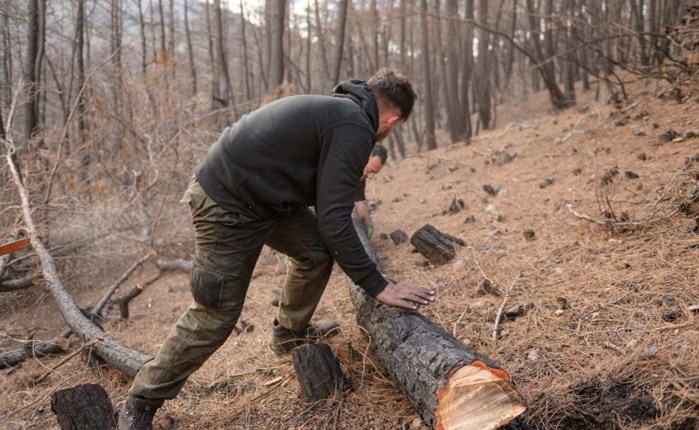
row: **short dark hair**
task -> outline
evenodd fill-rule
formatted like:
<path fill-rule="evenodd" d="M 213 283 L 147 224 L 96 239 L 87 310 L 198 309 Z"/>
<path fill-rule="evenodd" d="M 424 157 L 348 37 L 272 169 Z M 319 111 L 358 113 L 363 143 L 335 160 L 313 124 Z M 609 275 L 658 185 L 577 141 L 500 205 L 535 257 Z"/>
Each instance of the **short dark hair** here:
<path fill-rule="evenodd" d="M 387 156 L 388 156 L 387 151 L 385 147 L 377 144 L 372 149 L 370 157 L 373 156 L 378 156 L 380 159 L 382 165 L 386 164 Z"/>
<path fill-rule="evenodd" d="M 409 80 L 403 75 L 388 67 L 384 67 L 375 73 L 367 82 L 368 87 L 377 94 L 377 102 L 388 101 L 401 111 L 401 119 L 404 123 L 411 114 L 415 100 L 417 96 L 413 89 Z"/>

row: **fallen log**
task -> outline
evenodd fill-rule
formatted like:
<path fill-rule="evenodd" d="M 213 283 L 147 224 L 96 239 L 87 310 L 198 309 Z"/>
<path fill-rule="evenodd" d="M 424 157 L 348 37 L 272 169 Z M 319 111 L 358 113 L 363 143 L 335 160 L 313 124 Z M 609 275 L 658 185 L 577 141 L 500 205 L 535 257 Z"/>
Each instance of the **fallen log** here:
<path fill-rule="evenodd" d="M 364 328 L 371 339 L 371 347 L 393 382 L 411 402 L 424 421 L 436 429 L 475 429 L 482 430 L 495 429 L 510 422 L 526 410 L 526 404 L 511 382 L 508 374 L 495 362 L 471 347 L 464 344 L 417 312 L 384 305 L 368 295 L 350 281 L 350 296 L 355 307 L 358 324 Z M 375 251 L 362 227 L 354 225 L 367 252 L 374 261 L 378 262 Z"/>

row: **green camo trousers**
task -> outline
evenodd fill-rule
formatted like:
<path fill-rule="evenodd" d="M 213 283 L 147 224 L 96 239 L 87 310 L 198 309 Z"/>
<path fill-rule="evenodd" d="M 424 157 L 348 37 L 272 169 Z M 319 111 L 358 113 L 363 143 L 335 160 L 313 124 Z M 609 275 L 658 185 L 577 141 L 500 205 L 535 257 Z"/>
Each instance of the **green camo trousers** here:
<path fill-rule="evenodd" d="M 193 177 L 182 201 L 189 203 L 195 231 L 196 245 L 193 268 L 190 277 L 191 290 L 194 300 L 188 309 L 177 321 L 154 359 L 146 363 L 139 371 L 129 392 L 132 395 L 153 399 L 172 399 L 177 395 L 190 375 L 199 368 L 227 339 L 239 318 L 253 270 L 264 244 L 289 256 L 289 264 L 281 296 L 277 319 L 282 326 L 295 331 L 303 330 L 311 319 L 331 274 L 333 261 L 319 234 L 314 213 L 306 209 L 276 220 L 255 220 L 226 210 L 215 203 L 204 191 Z"/>

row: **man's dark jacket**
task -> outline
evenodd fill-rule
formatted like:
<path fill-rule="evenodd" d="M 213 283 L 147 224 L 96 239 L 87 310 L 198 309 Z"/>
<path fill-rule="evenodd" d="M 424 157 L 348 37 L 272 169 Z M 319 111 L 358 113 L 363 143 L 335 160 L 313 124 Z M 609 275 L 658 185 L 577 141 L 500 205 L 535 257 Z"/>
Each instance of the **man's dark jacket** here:
<path fill-rule="evenodd" d="M 378 106 L 370 90 L 363 81 L 346 81 L 336 86 L 331 96 L 315 95 L 290 96 L 270 103 L 244 116 L 232 126 L 225 129 L 219 139 L 210 149 L 205 159 L 195 168 L 195 174 L 203 189 L 220 205 L 228 210 L 258 219 L 275 219 L 304 207 L 315 206 L 319 231 L 335 259 L 346 274 L 369 294 L 375 296 L 385 288 L 387 282 L 365 251 L 354 228 L 351 217 L 356 189 L 374 145 L 378 123 Z"/>

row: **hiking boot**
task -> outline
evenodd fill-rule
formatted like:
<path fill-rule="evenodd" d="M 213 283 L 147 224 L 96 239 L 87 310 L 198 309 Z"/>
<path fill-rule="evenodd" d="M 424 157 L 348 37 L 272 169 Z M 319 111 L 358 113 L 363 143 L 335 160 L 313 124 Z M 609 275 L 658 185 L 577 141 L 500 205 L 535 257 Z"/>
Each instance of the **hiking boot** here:
<path fill-rule="evenodd" d="M 309 324 L 303 331 L 293 331 L 284 327 L 275 319 L 273 323 L 273 334 L 271 346 L 272 351 L 279 355 L 285 354 L 297 347 L 306 344 L 318 341 L 324 338 L 331 337 L 337 334 L 339 326 L 338 322 L 334 320 L 323 320 L 313 324 Z"/>
<path fill-rule="evenodd" d="M 161 399 L 156 400 L 152 400 L 129 395 L 119 415 L 118 430 L 152 430 L 152 422 L 155 414 L 165 401 Z"/>

